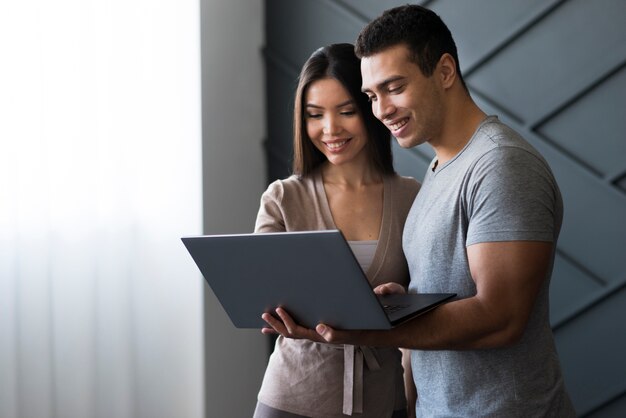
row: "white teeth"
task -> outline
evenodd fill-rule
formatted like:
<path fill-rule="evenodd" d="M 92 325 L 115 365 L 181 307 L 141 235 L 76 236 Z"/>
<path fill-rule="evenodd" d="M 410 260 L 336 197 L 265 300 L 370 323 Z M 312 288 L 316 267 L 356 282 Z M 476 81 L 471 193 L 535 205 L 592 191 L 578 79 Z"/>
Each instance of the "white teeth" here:
<path fill-rule="evenodd" d="M 348 142 L 347 139 L 346 141 L 331 143 L 326 143 L 325 145 L 330 149 L 336 149 L 342 146 Z"/>
<path fill-rule="evenodd" d="M 389 125 L 390 128 L 395 131 L 399 129 L 408 123 L 408 119 L 406 119 L 402 121 L 394 124 Z"/>

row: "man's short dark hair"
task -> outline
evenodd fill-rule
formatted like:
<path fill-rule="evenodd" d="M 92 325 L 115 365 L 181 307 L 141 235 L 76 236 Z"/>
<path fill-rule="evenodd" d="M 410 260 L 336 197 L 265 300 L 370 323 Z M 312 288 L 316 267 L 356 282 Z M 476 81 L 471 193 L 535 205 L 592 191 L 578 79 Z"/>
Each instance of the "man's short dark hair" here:
<path fill-rule="evenodd" d="M 432 75 L 442 55 L 448 53 L 453 57 L 456 63 L 456 70 L 459 78 L 466 91 L 467 88 L 461 74 L 456 46 L 450 31 L 438 15 L 431 10 L 418 5 L 404 5 L 387 10 L 363 28 L 356 41 L 356 53 L 359 58 L 369 57 L 390 47 L 402 44 L 406 45 L 410 52 L 409 60 L 417 64 L 423 74 L 428 77 Z"/>

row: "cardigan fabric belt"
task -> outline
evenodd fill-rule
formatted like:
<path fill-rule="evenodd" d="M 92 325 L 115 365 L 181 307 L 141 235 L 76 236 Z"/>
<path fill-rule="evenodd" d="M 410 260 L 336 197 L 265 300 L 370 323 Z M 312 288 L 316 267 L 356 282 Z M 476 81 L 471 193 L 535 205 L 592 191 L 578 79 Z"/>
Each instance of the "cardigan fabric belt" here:
<path fill-rule="evenodd" d="M 343 345 L 344 355 L 343 395 L 343 413 L 350 416 L 354 413 L 363 413 L 363 367 L 364 361 L 369 370 L 379 370 L 380 366 L 371 348 L 365 346 Z"/>

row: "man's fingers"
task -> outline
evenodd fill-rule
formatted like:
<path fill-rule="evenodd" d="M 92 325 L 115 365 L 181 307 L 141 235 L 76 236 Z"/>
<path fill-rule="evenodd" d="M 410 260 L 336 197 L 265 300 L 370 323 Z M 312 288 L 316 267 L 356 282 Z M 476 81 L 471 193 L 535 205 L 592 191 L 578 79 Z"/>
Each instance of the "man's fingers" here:
<path fill-rule="evenodd" d="M 328 326 L 324 324 L 318 324 L 315 329 L 318 334 L 327 342 L 334 342 L 335 335 L 335 331 L 331 328 Z"/>
<path fill-rule="evenodd" d="M 373 290 L 375 294 L 379 295 L 383 295 L 387 293 L 388 293 L 387 286 L 385 285 L 380 285 L 376 287 Z"/>
<path fill-rule="evenodd" d="M 390 283 L 386 283 L 378 286 L 374 289 L 374 293 L 381 295 L 392 294 L 402 293 L 406 293 L 406 291 L 403 286 L 397 283 L 391 282 Z"/>
<path fill-rule="evenodd" d="M 347 330 L 335 329 L 325 324 L 318 324 L 315 329 L 315 331 L 326 343 L 340 344 L 367 345 L 367 337 L 364 333 L 368 331 L 358 330 Z"/>

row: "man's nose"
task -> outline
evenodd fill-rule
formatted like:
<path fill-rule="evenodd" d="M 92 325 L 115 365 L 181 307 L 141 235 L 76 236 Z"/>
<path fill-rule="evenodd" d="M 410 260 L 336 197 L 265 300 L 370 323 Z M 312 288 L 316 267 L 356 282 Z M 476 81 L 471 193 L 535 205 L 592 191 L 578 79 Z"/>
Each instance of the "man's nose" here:
<path fill-rule="evenodd" d="M 374 115 L 380 120 L 383 121 L 388 118 L 395 113 L 396 109 L 391 100 L 387 98 L 383 97 L 379 97 L 373 104 L 374 108 L 373 111 Z"/>

